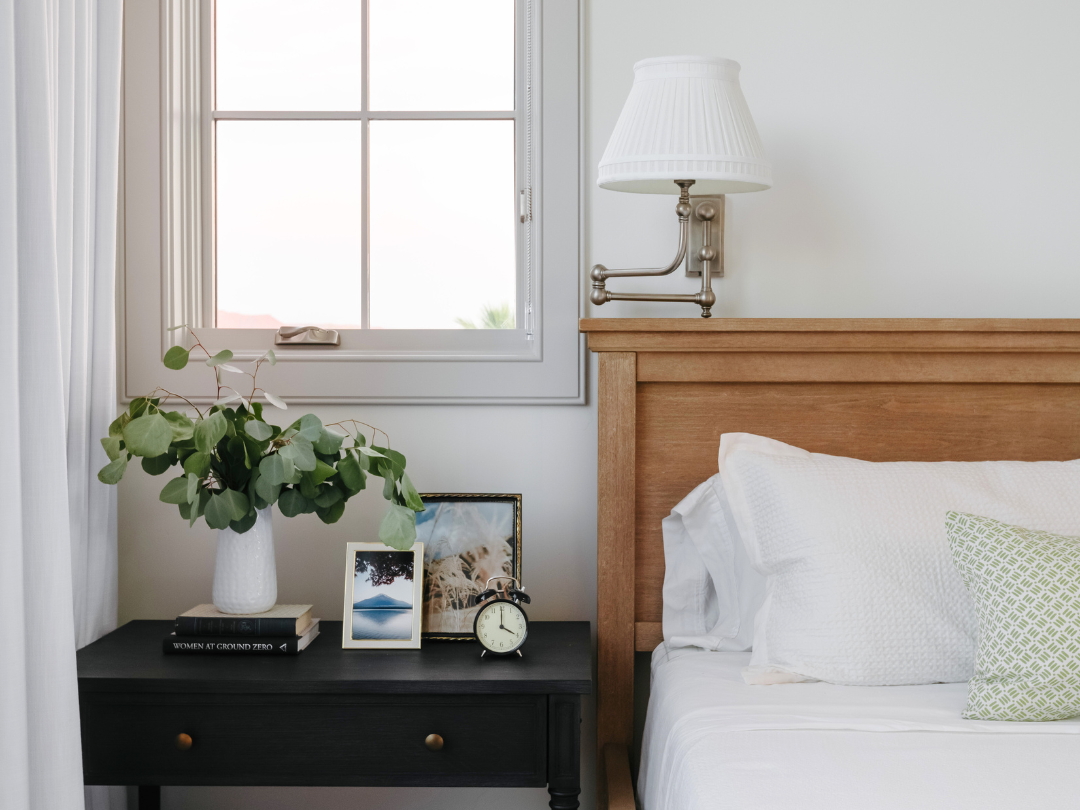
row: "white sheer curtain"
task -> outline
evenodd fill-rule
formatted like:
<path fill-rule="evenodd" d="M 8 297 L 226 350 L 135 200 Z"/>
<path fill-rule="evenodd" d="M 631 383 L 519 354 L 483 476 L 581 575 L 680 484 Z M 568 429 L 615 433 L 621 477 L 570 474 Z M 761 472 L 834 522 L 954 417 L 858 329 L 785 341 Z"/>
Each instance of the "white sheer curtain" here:
<path fill-rule="evenodd" d="M 5 625 L 0 657 L 0 808 L 66 810 L 84 805 L 75 650 L 116 625 L 116 537 L 114 492 L 96 481 L 96 470 L 106 461 L 97 440 L 105 435 L 115 407 L 114 283 L 118 161 L 122 0 L 0 0 L 0 449 L 0 613 Z M 108 790 L 88 792 L 89 803 L 102 806 L 111 800 Z"/>

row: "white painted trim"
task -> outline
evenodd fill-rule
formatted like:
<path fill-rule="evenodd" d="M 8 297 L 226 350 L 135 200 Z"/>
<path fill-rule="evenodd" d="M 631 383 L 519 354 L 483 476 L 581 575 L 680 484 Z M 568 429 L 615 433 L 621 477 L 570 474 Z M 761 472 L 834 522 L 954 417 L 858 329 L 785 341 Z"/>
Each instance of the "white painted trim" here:
<path fill-rule="evenodd" d="M 532 264 L 544 271 L 533 273 L 534 340 L 526 340 L 527 312 L 520 311 L 518 330 L 400 330 L 397 346 L 390 330 L 348 330 L 341 350 L 281 349 L 273 391 L 299 403 L 393 402 L 410 403 L 583 403 L 585 399 L 585 349 L 576 327 L 581 305 L 580 281 L 582 205 L 580 184 L 582 139 L 581 10 L 578 0 L 532 0 L 535 48 L 533 62 L 536 117 L 532 173 L 545 181 L 533 183 Z M 208 223 L 212 156 L 192 133 L 201 131 L 204 145 L 212 128 L 208 56 L 198 59 L 196 30 L 209 31 L 210 0 L 163 0 L 157 8 L 141 9 L 133 36 L 145 36 L 152 17 L 158 24 L 158 82 L 159 190 L 140 180 L 128 179 L 127 242 L 138 242 L 138 258 L 130 255 L 126 272 L 122 396 L 134 397 L 163 379 L 160 358 L 173 340 L 183 340 L 183 332 L 165 333 L 170 323 L 211 323 L 213 303 L 204 293 L 211 285 L 212 229 Z M 260 353 L 268 342 L 259 330 L 219 330 L 200 327 L 200 335 L 212 348 L 222 342 L 242 355 Z M 129 114 L 143 119 L 125 126 L 128 144 L 149 132 L 144 110 L 150 95 L 147 74 L 138 91 L 126 93 Z M 147 70 L 146 58 L 155 43 L 145 42 L 126 46 L 130 70 Z M 154 238 L 159 238 L 160 285 L 147 278 L 146 249 Z M 171 385 L 197 397 L 202 386 L 184 372 L 167 372 Z M 184 83 L 167 68 L 179 60 L 197 74 Z M 144 225 L 150 206 L 159 210 L 160 235 Z M 142 146 L 138 162 L 144 169 L 151 154 Z M 353 381 L 354 392 L 341 392 L 343 377 Z M 519 280 L 524 285 L 527 264 L 519 259 Z M 199 272 L 176 273 L 184 261 Z M 147 342 L 148 328 L 162 337 Z M 556 258 L 550 267 L 544 264 L 552 249 Z M 184 193 L 176 194 L 180 179 L 186 179 Z M 559 188 L 553 199 L 542 186 Z M 416 377 L 430 380 L 421 392 Z M 498 118 L 517 117 L 514 113 L 497 112 Z M 427 338 L 436 338 L 437 345 L 422 346 Z"/>

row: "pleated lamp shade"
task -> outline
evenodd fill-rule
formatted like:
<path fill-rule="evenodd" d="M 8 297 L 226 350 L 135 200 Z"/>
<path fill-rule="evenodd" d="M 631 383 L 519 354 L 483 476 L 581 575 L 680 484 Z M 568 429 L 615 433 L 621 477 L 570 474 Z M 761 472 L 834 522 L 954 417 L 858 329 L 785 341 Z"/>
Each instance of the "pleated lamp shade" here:
<path fill-rule="evenodd" d="M 692 56 L 648 58 L 634 64 L 635 81 L 599 165 L 597 185 L 605 189 L 641 193 L 679 194 L 674 180 L 695 180 L 691 194 L 723 194 L 765 190 L 772 186 L 771 167 L 738 82 L 739 63 L 723 58 Z"/>

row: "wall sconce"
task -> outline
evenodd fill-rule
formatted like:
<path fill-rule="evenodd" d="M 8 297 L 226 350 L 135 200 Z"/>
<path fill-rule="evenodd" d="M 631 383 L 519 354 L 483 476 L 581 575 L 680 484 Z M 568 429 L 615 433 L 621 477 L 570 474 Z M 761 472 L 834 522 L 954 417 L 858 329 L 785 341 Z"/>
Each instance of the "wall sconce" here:
<path fill-rule="evenodd" d="M 722 275 L 724 200 L 726 194 L 765 190 L 772 186 L 771 168 L 738 82 L 739 64 L 729 59 L 694 56 L 649 58 L 634 64 L 635 81 L 599 165 L 597 184 L 602 188 L 626 192 L 680 195 L 676 210 L 680 226 L 679 245 L 675 259 L 663 268 L 610 270 L 599 263 L 592 268 L 590 301 L 597 305 L 616 300 L 687 302 L 701 305 L 702 317 L 709 318 L 716 298 L 711 286 L 713 275 Z M 616 293 L 606 289 L 607 278 L 669 275 L 686 260 L 688 276 L 702 276 L 701 292 L 693 294 Z M 687 258 L 691 240 L 697 249 Z M 698 195 L 690 197 L 691 186 Z"/>

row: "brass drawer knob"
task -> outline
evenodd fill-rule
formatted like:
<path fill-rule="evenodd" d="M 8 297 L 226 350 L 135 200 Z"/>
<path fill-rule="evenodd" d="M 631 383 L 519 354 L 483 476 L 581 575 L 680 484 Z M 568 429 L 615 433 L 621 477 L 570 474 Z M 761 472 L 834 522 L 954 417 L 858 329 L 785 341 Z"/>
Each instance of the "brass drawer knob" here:
<path fill-rule="evenodd" d="M 425 740 L 425 744 L 428 749 L 432 751 L 438 751 L 442 749 L 444 745 L 444 740 L 439 734 L 429 734 Z"/>
<path fill-rule="evenodd" d="M 191 749 L 193 742 L 192 737 L 185 733 L 179 733 L 175 739 L 175 745 L 178 750 L 183 751 L 187 751 Z"/>

